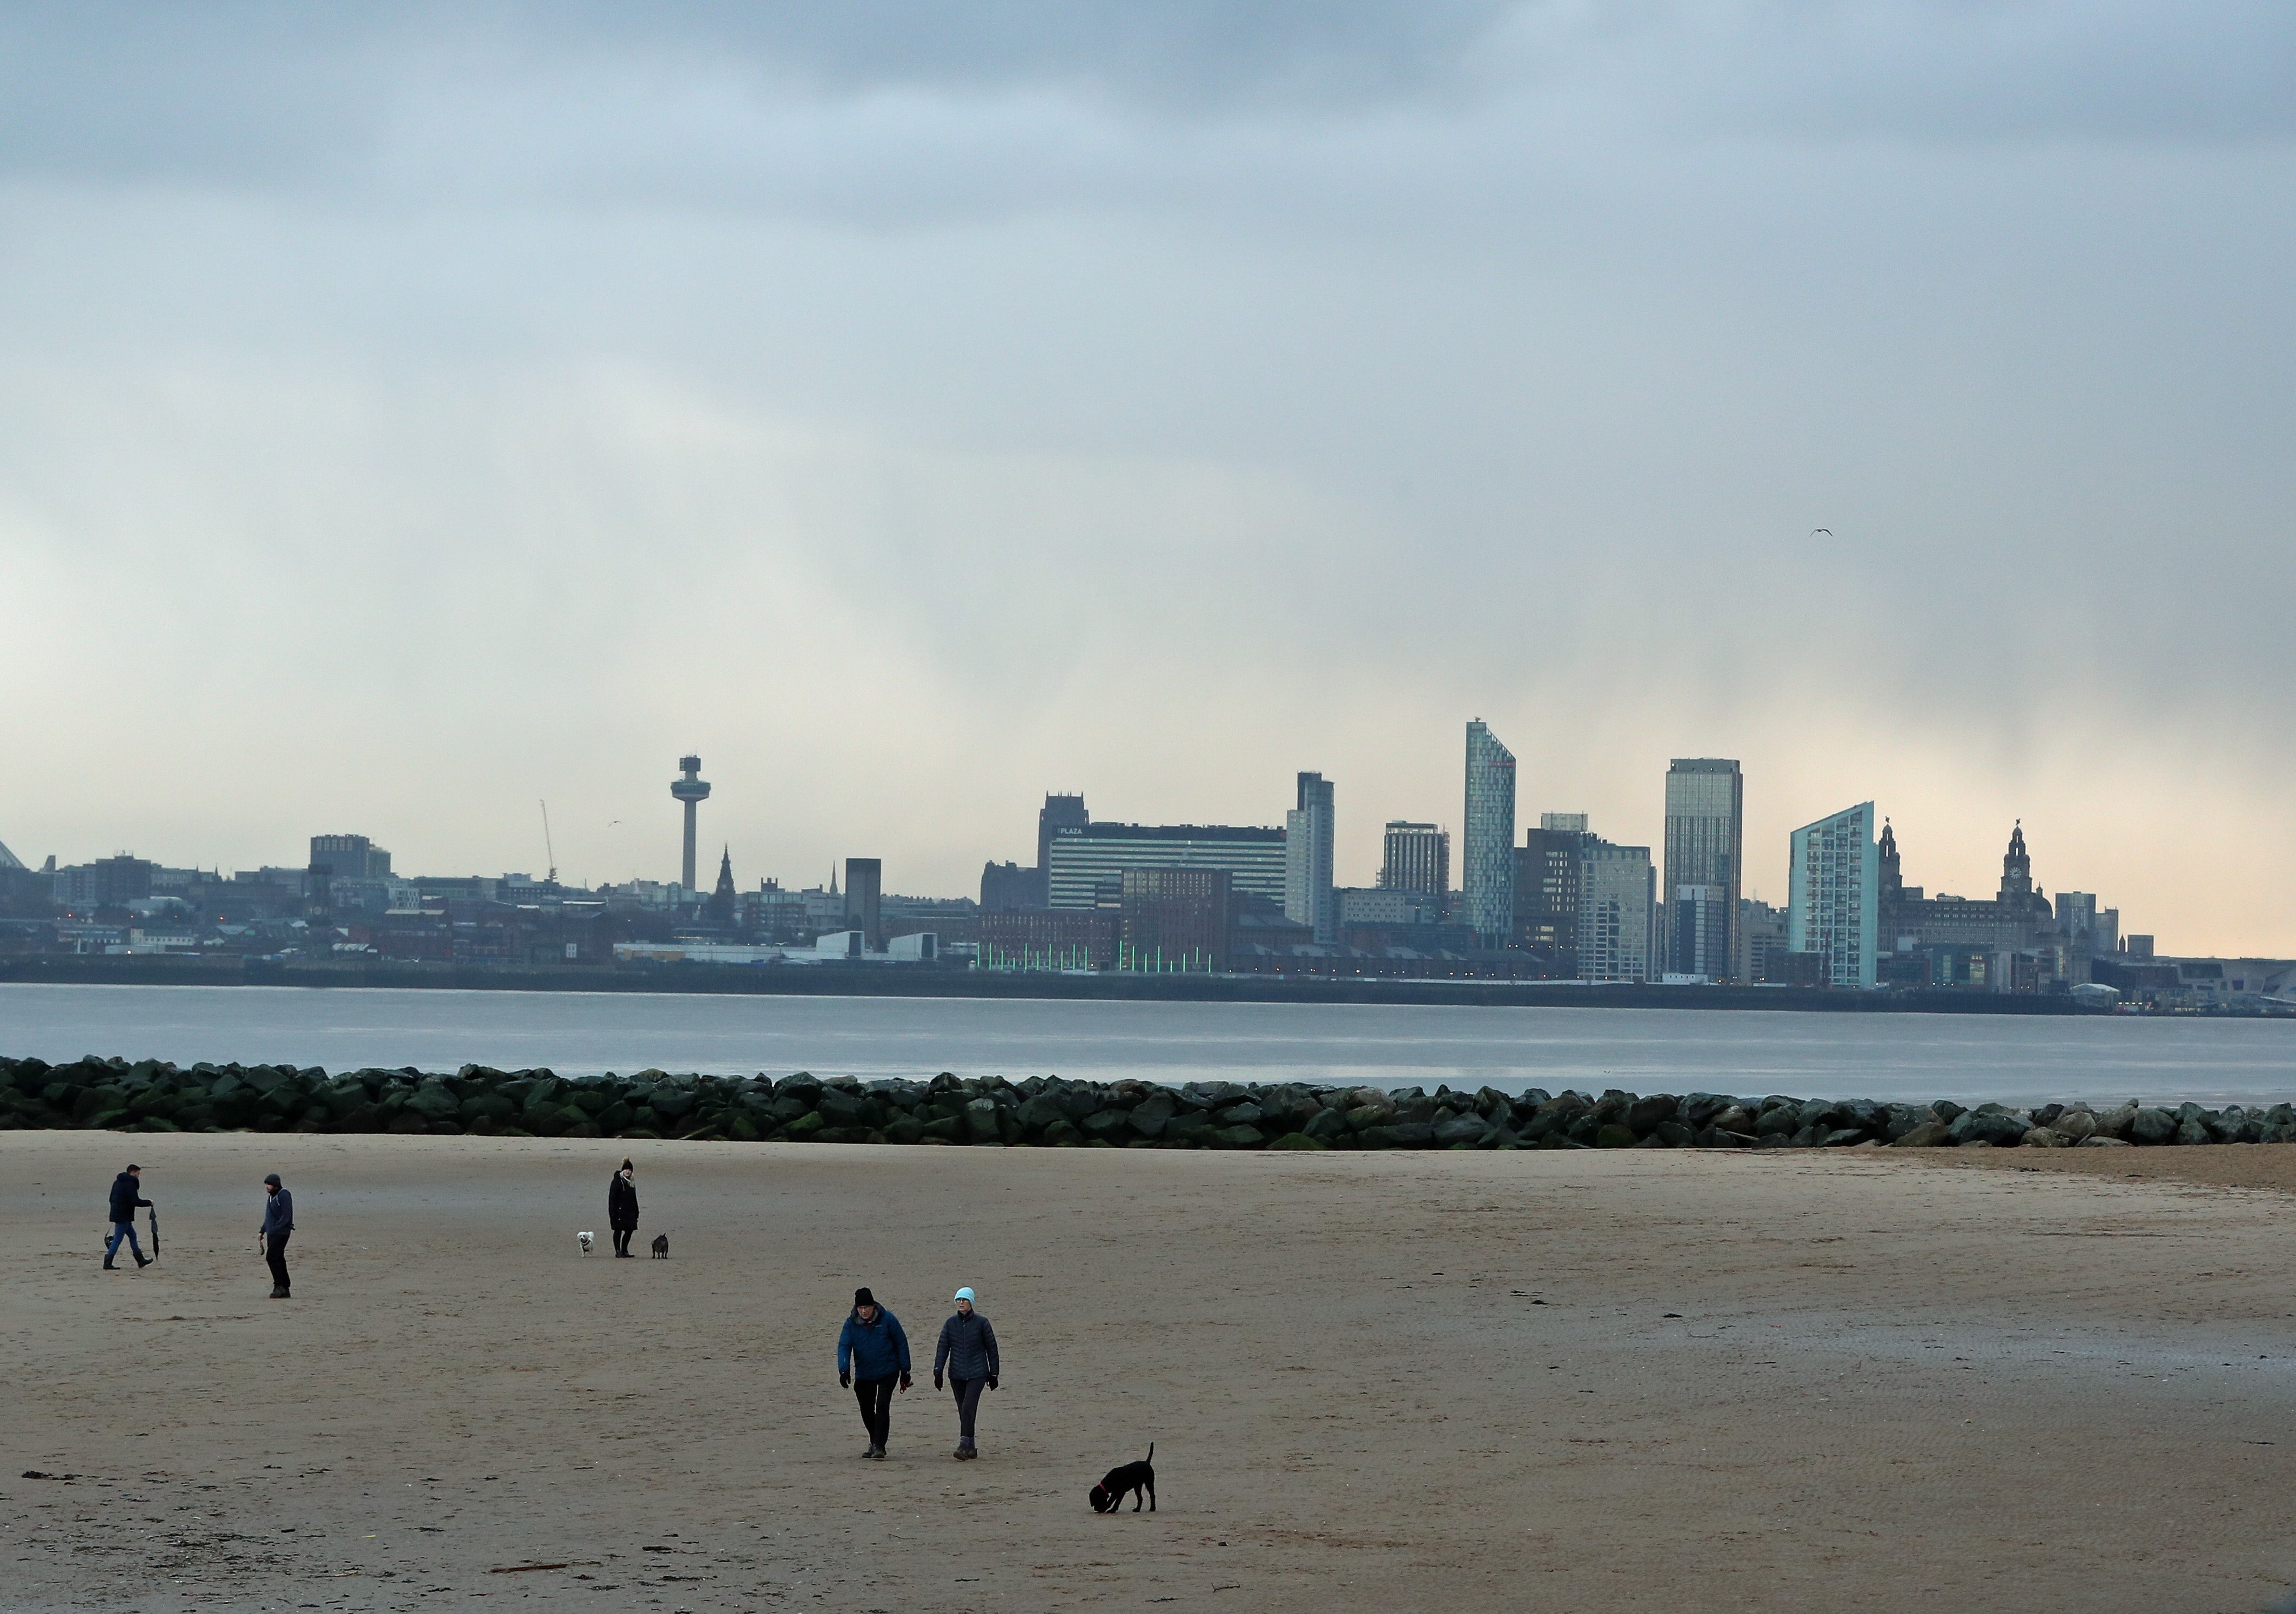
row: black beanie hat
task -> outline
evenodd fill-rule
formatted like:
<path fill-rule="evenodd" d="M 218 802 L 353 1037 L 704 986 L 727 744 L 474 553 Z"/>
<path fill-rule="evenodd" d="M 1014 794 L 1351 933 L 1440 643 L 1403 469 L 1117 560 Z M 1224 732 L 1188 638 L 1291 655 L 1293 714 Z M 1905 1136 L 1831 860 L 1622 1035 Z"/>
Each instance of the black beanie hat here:
<path fill-rule="evenodd" d="M 870 1289 L 865 1286 L 855 1290 L 854 1305 L 857 1309 L 865 1306 L 873 1307 L 877 1304 Z"/>
<path fill-rule="evenodd" d="M 278 1173 L 267 1174 L 263 1180 L 266 1184 L 274 1185 L 283 1185 Z"/>
<path fill-rule="evenodd" d="M 634 1165 L 632 1159 L 626 1158 L 619 1169 L 624 1170 L 634 1170 Z"/>

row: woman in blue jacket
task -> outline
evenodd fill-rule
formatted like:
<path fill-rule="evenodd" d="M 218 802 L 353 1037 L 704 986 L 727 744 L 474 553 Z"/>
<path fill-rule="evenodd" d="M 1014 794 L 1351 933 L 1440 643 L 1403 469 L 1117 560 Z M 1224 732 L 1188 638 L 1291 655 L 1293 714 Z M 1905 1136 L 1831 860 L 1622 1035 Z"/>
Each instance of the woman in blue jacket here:
<path fill-rule="evenodd" d="M 911 1387 L 911 1358 L 906 1337 L 898 1318 L 879 1305 L 867 1286 L 856 1290 L 853 1309 L 842 1325 L 836 1353 L 840 1385 L 855 1389 L 870 1443 L 862 1456 L 882 1461 L 890 1431 L 890 1408 L 896 1379 L 904 1393 Z"/>

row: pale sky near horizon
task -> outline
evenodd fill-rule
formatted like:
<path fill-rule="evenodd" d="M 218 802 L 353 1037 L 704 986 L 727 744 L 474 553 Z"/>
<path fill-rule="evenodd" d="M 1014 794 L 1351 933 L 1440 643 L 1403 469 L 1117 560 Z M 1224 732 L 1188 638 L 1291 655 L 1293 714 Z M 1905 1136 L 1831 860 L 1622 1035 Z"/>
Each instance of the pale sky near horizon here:
<path fill-rule="evenodd" d="M 675 758 L 703 756 L 705 844 L 729 843 L 739 881 L 811 884 L 846 855 L 882 856 L 889 890 L 971 894 L 984 858 L 1030 860 L 1042 792 L 1081 788 L 1098 818 L 1280 823 L 1300 768 L 1336 782 L 1341 881 L 1369 883 L 1386 818 L 1460 822 L 1464 723 L 1484 717 L 1520 758 L 1520 815 L 1581 809 L 1612 840 L 1656 844 L 1669 756 L 1737 756 L 1747 770 L 1749 888 L 1782 901 L 1789 830 L 1867 798 L 1896 823 L 1910 881 L 1983 895 L 2021 817 L 2043 887 L 2094 890 L 2168 951 L 2296 954 L 2290 682 L 2296 10 L 2259 4 L 1870 3 L 861 4 L 837 5 L 0 6 L 0 839 L 29 863 L 133 852 L 178 865 L 299 863 L 312 832 L 367 832 L 408 873 L 540 871 L 545 798 L 567 877 L 676 877 Z"/>

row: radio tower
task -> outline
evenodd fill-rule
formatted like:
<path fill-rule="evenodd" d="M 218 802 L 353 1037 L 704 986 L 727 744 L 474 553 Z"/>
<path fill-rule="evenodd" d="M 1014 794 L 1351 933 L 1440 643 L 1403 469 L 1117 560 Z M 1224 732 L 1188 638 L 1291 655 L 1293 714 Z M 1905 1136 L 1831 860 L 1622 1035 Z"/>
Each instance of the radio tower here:
<path fill-rule="evenodd" d="M 696 867 L 696 809 L 699 803 L 710 796 L 711 785 L 698 777 L 701 764 L 698 755 L 689 754 L 679 759 L 684 776 L 671 783 L 670 791 L 674 799 L 684 804 L 684 835 L 682 886 L 689 895 L 695 890 Z"/>

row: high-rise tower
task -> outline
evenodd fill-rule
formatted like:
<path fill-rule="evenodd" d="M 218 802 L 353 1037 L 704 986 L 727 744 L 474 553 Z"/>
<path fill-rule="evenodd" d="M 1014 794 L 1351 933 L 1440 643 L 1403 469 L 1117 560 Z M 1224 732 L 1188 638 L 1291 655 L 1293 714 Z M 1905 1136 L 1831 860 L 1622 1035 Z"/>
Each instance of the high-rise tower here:
<path fill-rule="evenodd" d="M 1480 718 L 1467 723 L 1462 864 L 1463 919 L 1476 932 L 1480 946 L 1505 948 L 1512 935 L 1516 809 L 1514 757 Z"/>
<path fill-rule="evenodd" d="M 1698 904 L 1706 911 L 1704 922 L 1669 923 L 1667 969 L 1717 979 L 1743 973 L 1735 936 L 1742 859 L 1742 774 L 1736 759 L 1677 758 L 1671 760 L 1665 784 L 1664 899 L 1671 914 L 1682 903 Z M 1702 888 L 1702 895 L 1685 897 L 1687 888 Z"/>
<path fill-rule="evenodd" d="M 1316 942 L 1327 944 L 1337 940 L 1337 915 L 1333 873 L 1335 805 L 1333 785 L 1316 772 L 1300 772 L 1297 776 L 1297 807 L 1286 815 L 1286 917 L 1311 927 Z"/>
<path fill-rule="evenodd" d="M 689 754 L 679 759 L 684 777 L 673 782 L 669 790 L 674 799 L 684 804 L 684 836 L 681 886 L 690 897 L 696 889 L 696 807 L 710 795 L 711 785 L 699 778 L 700 760 L 698 755 Z"/>

